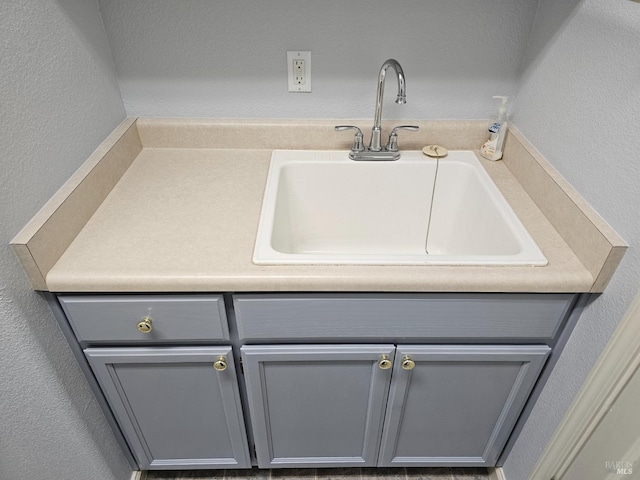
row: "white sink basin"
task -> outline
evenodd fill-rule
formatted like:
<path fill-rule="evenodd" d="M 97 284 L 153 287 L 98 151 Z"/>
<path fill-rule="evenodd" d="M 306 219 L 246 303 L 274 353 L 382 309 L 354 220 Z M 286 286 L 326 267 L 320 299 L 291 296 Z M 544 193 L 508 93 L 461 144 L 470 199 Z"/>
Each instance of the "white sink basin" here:
<path fill-rule="evenodd" d="M 256 264 L 475 265 L 546 265 L 547 260 L 479 162 L 472 151 L 452 151 L 440 161 L 428 242 L 425 246 L 436 161 L 417 151 L 402 152 L 400 160 L 386 162 L 352 161 L 344 151 L 273 151 L 266 187 L 253 259 Z"/>

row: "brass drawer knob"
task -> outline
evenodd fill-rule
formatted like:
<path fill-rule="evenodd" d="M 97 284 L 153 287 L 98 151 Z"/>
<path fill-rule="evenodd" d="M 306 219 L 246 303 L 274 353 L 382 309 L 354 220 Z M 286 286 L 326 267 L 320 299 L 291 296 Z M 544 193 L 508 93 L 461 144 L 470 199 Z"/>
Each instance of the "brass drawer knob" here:
<path fill-rule="evenodd" d="M 405 355 L 402 360 L 402 364 L 401 365 L 404 370 L 412 370 L 415 366 L 415 362 L 409 355 Z"/>
<path fill-rule="evenodd" d="M 219 356 L 215 362 L 213 364 L 214 369 L 217 371 L 221 372 L 226 370 L 227 366 L 227 358 L 224 356 Z"/>
<path fill-rule="evenodd" d="M 379 359 L 378 364 L 379 368 L 383 370 L 386 370 L 392 367 L 392 362 L 390 358 L 386 355 L 382 355 Z"/>
<path fill-rule="evenodd" d="M 143 333 L 148 333 L 152 331 L 152 320 L 150 316 L 145 316 L 139 323 L 138 321 L 137 327 L 138 331 L 142 332 Z"/>

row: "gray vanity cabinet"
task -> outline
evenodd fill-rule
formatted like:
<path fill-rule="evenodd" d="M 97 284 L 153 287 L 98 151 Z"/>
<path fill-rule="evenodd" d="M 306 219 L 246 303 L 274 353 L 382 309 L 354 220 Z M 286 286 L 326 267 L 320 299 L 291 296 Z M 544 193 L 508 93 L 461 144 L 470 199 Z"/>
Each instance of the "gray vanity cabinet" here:
<path fill-rule="evenodd" d="M 222 294 L 59 295 L 49 301 L 133 467 L 143 469 L 250 468 L 255 461 L 261 468 L 380 466 L 496 466 L 552 349 L 558 350 L 558 339 L 577 299 L 571 294 L 497 294 L 235 293 L 227 304 Z M 255 459 L 249 452 L 249 445 L 255 446 Z"/>
<path fill-rule="evenodd" d="M 258 463 L 261 468 L 295 467 L 376 466 L 395 347 L 391 345 L 287 345 L 283 346 L 245 346 L 241 348 Z"/>
<path fill-rule="evenodd" d="M 484 346 L 446 345 L 415 346 L 398 346 L 387 410 L 378 466 L 494 466 L 550 351 L 547 346 Z"/>
<path fill-rule="evenodd" d="M 243 420 L 238 387 L 230 347 L 159 347 L 121 348 L 87 348 L 85 354 L 138 463 L 142 469 L 209 468 L 242 468 L 251 466 Z M 222 356 L 230 361 L 226 362 L 215 364 Z"/>

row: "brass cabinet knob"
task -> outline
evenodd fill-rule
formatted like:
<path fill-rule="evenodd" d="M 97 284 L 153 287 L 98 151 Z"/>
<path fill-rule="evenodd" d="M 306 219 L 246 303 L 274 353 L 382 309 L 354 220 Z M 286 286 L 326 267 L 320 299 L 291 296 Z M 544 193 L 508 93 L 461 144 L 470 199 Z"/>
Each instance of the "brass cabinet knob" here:
<path fill-rule="evenodd" d="M 142 332 L 143 333 L 147 333 L 151 332 L 152 328 L 152 320 L 150 316 L 145 316 L 139 323 L 138 321 L 137 327 L 138 331 Z"/>
<path fill-rule="evenodd" d="M 405 355 L 402 360 L 402 361 L 401 365 L 404 370 L 412 370 L 415 366 L 415 362 L 409 355 Z"/>
<path fill-rule="evenodd" d="M 381 355 L 379 359 L 378 364 L 379 368 L 383 370 L 386 370 L 392 367 L 392 362 L 388 355 Z"/>
<path fill-rule="evenodd" d="M 227 358 L 224 356 L 219 356 L 215 362 L 213 364 L 214 369 L 221 372 L 227 369 Z"/>

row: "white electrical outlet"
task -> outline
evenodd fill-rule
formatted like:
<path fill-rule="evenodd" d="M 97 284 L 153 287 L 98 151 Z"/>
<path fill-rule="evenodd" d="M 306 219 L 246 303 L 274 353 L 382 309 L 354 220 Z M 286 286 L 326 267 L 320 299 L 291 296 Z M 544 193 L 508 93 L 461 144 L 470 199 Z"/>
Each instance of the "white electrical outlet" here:
<path fill-rule="evenodd" d="M 302 92 L 311 92 L 311 51 L 287 51 L 288 91 L 297 93 Z"/>

